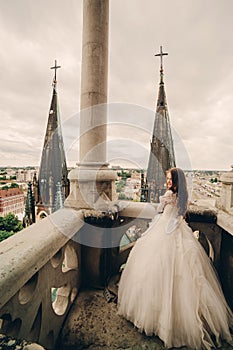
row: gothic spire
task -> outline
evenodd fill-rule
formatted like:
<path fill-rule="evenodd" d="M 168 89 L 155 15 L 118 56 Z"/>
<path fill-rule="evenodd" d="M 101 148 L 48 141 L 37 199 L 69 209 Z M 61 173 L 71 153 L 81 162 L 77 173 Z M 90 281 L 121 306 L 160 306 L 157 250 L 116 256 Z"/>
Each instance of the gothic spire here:
<path fill-rule="evenodd" d="M 147 189 L 147 202 L 159 202 L 159 196 L 165 192 L 165 185 L 166 171 L 170 168 L 175 166 L 175 160 L 169 115 L 164 84 L 163 60 L 163 56 L 168 55 L 162 51 L 162 45 L 160 48 L 160 52 L 154 56 L 160 56 L 160 79 L 158 96 L 157 101 L 154 125 L 152 138 L 151 143 L 151 147 L 149 160 L 146 179 Z"/>
<path fill-rule="evenodd" d="M 67 176 L 68 174 L 65 155 L 64 148 L 62 133 L 61 128 L 60 115 L 59 111 L 57 89 L 57 69 L 61 67 L 57 65 L 57 61 L 55 59 L 55 65 L 50 69 L 54 69 L 55 72 L 53 80 L 53 89 L 52 98 L 50 106 L 49 113 L 42 154 L 38 180 L 40 197 L 40 201 L 49 215 L 52 211 L 55 204 L 55 197 L 57 190 L 56 186 L 58 182 L 62 184 L 62 179 L 66 179 L 68 185 L 68 180 Z"/>

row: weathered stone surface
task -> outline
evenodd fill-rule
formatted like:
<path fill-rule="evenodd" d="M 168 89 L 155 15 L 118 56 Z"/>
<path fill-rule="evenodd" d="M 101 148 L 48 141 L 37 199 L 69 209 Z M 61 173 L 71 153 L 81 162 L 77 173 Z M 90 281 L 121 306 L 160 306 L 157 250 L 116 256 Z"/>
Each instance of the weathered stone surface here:
<path fill-rule="evenodd" d="M 107 303 L 104 297 L 102 290 L 90 290 L 81 292 L 71 310 L 67 321 L 62 332 L 62 340 L 60 343 L 60 349 L 69 350 L 74 349 L 78 350 L 83 349 L 97 350 L 98 349 L 131 349 L 135 350 L 150 349 L 152 350 L 163 349 L 162 343 L 157 337 L 147 337 L 139 332 L 132 324 L 121 317 L 117 313 L 117 307 L 115 303 Z"/>
<path fill-rule="evenodd" d="M 63 208 L 35 224 L 28 227 L 21 231 L 19 235 L 14 235 L 1 242 L 0 249 L 1 262 L 0 267 L 1 293 L 0 298 L 0 308 L 4 306 L 28 281 L 35 273 L 35 272 L 40 270 L 43 265 L 52 258 L 54 254 L 66 244 L 82 226 L 84 223 L 82 219 L 83 217 L 81 211 L 76 211 L 69 208 Z"/>
<path fill-rule="evenodd" d="M 62 335 L 58 349 L 61 350 L 80 350 L 84 349 L 93 350 L 147 350 L 154 350 L 165 349 L 160 339 L 154 336 L 152 337 L 148 337 L 140 332 L 129 322 L 117 314 L 117 307 L 115 303 L 107 303 L 104 297 L 102 290 L 88 290 L 80 293 L 70 312 L 69 316 L 63 328 Z M 232 349 L 228 344 L 221 348 L 227 350 Z"/>

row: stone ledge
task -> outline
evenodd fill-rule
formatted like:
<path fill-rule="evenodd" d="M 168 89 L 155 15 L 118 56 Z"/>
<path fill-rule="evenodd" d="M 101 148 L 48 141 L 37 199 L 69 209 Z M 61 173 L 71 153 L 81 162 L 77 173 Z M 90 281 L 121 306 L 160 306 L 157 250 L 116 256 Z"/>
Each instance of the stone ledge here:
<path fill-rule="evenodd" d="M 190 205 L 188 208 L 187 215 L 187 219 L 185 219 L 189 222 L 197 222 L 212 223 L 216 224 L 217 220 L 217 216 L 218 210 L 213 207 L 209 207 L 198 205 Z"/>
<path fill-rule="evenodd" d="M 217 217 L 217 224 L 226 231 L 233 236 L 233 215 L 230 214 L 226 212 L 219 210 Z"/>

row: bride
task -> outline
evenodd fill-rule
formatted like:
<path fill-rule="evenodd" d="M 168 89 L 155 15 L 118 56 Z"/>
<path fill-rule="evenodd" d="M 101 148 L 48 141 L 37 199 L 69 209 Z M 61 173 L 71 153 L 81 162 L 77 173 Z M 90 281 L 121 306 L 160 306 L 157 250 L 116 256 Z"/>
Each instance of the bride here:
<path fill-rule="evenodd" d="M 210 349 L 216 346 L 221 346 L 221 340 L 232 343 L 230 329 L 233 325 L 233 315 L 225 300 L 215 271 L 203 248 L 194 236 L 191 229 L 184 220 L 187 207 L 188 196 L 185 176 L 183 171 L 178 168 L 173 168 L 168 171 L 166 176 L 167 192 L 160 199 L 159 212 L 163 213 L 156 216 L 145 233 L 138 240 L 131 251 L 121 277 L 119 285 L 118 298 L 118 314 L 129 320 L 142 332 L 149 336 L 154 334 L 160 338 L 167 347 L 176 347 L 187 346 L 193 349 Z"/>

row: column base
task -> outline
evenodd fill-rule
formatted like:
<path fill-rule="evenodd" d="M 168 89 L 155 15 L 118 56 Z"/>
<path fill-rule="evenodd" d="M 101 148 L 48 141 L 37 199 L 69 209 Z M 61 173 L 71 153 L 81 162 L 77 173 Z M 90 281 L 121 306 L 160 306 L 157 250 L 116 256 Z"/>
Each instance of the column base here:
<path fill-rule="evenodd" d="M 79 164 L 77 168 L 71 170 L 68 176 L 70 183 L 70 193 L 65 202 L 65 207 L 71 207 L 75 209 L 97 209 L 107 201 L 112 201 L 116 200 L 116 194 L 115 181 L 117 177 L 115 171 L 108 168 L 107 164 L 93 163 L 86 163 L 82 164 Z"/>

